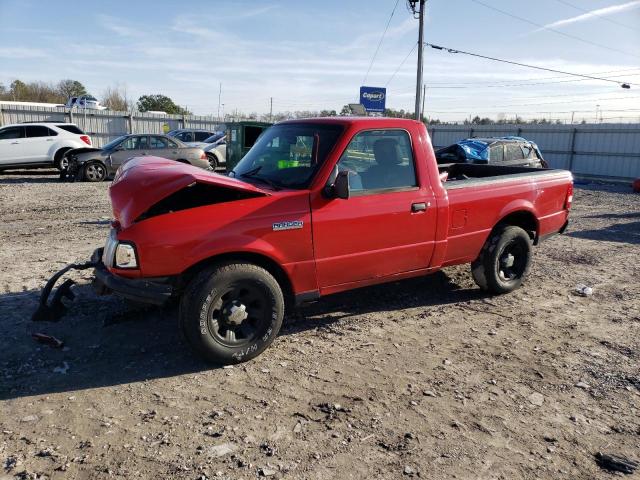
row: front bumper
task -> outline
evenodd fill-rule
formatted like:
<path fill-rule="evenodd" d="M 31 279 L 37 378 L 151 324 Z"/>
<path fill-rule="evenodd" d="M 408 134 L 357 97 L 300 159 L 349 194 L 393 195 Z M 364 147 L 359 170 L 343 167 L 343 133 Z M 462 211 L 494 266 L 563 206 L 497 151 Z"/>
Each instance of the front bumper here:
<path fill-rule="evenodd" d="M 93 286 L 97 293 L 101 295 L 112 293 L 125 298 L 139 302 L 157 305 L 163 305 L 171 296 L 173 292 L 173 286 L 168 282 L 169 278 L 157 279 L 131 279 L 119 276 L 110 272 L 102 262 L 102 255 L 103 249 L 99 248 L 93 253 L 89 262 L 78 264 L 71 264 L 54 274 L 47 282 L 41 293 L 37 310 L 32 315 L 32 321 L 42 321 L 57 322 L 65 313 L 67 308 L 62 301 L 64 297 L 72 301 L 75 296 L 71 288 L 75 282 L 69 278 L 56 289 L 50 303 L 49 299 L 55 285 L 61 277 L 71 270 L 82 270 L 93 268 L 94 272 Z"/>
<path fill-rule="evenodd" d="M 95 250 L 91 258 L 91 262 L 95 264 L 93 286 L 96 292 L 102 295 L 110 293 L 132 300 L 143 303 L 148 303 L 156 305 L 162 305 L 171 297 L 173 289 L 170 284 L 157 282 L 141 279 L 131 279 L 119 276 L 112 273 L 106 268 L 102 261 L 102 256 L 103 248 Z"/>

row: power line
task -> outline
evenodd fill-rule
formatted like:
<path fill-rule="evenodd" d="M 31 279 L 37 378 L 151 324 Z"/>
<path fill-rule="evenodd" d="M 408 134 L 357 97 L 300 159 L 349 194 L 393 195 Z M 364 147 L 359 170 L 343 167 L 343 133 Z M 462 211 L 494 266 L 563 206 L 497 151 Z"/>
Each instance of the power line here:
<path fill-rule="evenodd" d="M 384 39 L 399 2 L 399 0 L 396 0 L 395 4 L 386 25 L 372 58 L 370 64 L 363 80 L 362 85 L 365 85 L 367 79 L 372 67 L 381 45 Z"/>
<path fill-rule="evenodd" d="M 528 78 L 523 78 L 511 80 L 504 80 L 509 83 L 514 82 L 516 83 L 523 82 L 548 80 L 565 79 L 566 75 L 561 76 L 544 77 Z M 631 68 L 627 69 L 593 72 L 589 72 L 585 75 L 598 75 L 611 73 L 630 72 L 640 71 L 640 68 Z M 492 81 L 476 82 L 455 82 L 454 85 L 467 85 L 490 84 L 494 84 L 496 80 L 490 80 Z M 626 73 L 621 75 L 609 75 L 610 78 L 616 77 L 633 76 L 638 76 L 640 73 L 633 74 L 631 73 Z M 436 85 L 441 84 L 452 85 L 452 82 L 430 82 L 431 85 Z M 587 79 L 572 80 L 572 78 L 571 82 L 589 80 Z M 558 83 L 556 82 L 547 82 L 550 83 Z"/>
<path fill-rule="evenodd" d="M 639 31 L 640 29 L 634 27 L 617 21 L 607 17 L 582 8 L 564 0 L 555 0 L 558 2 L 573 8 L 577 10 L 590 15 L 609 22 L 613 24 L 627 28 L 632 30 Z"/>
<path fill-rule="evenodd" d="M 545 30 L 548 30 L 571 39 L 577 40 L 590 45 L 631 56 L 636 58 L 640 58 L 640 56 L 632 53 L 604 45 L 570 34 L 554 28 L 545 26 L 527 19 L 510 13 L 485 3 L 479 0 L 470 0 L 473 2 L 512 18 L 519 20 Z"/>
<path fill-rule="evenodd" d="M 408 54 L 407 54 L 399 65 L 391 76 L 389 80 L 386 82 L 385 86 L 386 88 L 389 84 L 395 77 L 398 72 L 404 64 L 406 61 L 411 55 L 416 48 L 418 44 L 416 41 L 411 49 Z"/>
<path fill-rule="evenodd" d="M 606 78 L 574 73 L 543 67 L 536 66 L 513 61 L 483 55 L 436 45 L 424 42 L 426 43 L 424 44 L 438 50 L 444 50 L 450 53 L 458 53 L 485 59 L 534 69 L 571 76 L 579 77 L 587 79 L 616 83 L 624 88 L 629 88 L 629 85 L 635 85 L 626 82 L 622 82 Z"/>

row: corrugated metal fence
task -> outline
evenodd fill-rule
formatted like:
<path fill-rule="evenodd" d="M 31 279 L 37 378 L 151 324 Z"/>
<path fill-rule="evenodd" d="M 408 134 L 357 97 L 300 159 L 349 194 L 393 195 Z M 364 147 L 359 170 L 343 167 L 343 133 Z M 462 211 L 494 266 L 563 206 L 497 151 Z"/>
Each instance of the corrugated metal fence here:
<path fill-rule="evenodd" d="M 640 124 L 590 124 L 568 125 L 525 125 L 442 125 L 428 126 L 434 148 L 444 147 L 464 138 L 474 137 L 515 135 L 524 137 L 537 143 L 551 167 L 571 170 L 578 177 L 624 180 L 640 177 Z"/>
<path fill-rule="evenodd" d="M 166 129 L 189 128 L 200 128 L 214 131 L 219 123 L 211 117 L 187 115 L 162 115 L 136 112 L 132 113 L 106 110 L 75 109 L 71 111 L 62 107 L 58 108 L 0 104 L 0 125 L 33 121 L 62 121 L 74 123 L 92 137 L 93 143 L 99 147 L 120 136 L 129 133 L 164 133 Z"/>
<path fill-rule="evenodd" d="M 517 135 L 535 141 L 552 167 L 569 169 L 577 176 L 628 180 L 640 177 L 640 124 L 582 124 L 578 125 L 442 125 L 428 126 L 434 148 L 443 147 L 465 138 L 471 137 Z M 30 121 L 52 120 L 73 122 L 93 137 L 95 145 L 101 146 L 118 136 L 128 133 L 163 133 L 164 129 L 193 128 L 216 129 L 217 121 L 211 117 L 184 115 L 162 115 L 108 111 L 78 110 L 71 112 L 62 108 L 53 108 L 15 105 L 0 105 L 0 125 Z"/>

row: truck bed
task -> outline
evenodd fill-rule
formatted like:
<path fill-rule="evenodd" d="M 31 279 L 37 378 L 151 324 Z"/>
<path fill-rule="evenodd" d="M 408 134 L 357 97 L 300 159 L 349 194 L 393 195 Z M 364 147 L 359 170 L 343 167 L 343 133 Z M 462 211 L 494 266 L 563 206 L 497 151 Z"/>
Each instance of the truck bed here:
<path fill-rule="evenodd" d="M 444 266 L 475 260 L 494 225 L 507 215 L 514 211 L 531 211 L 531 223 L 541 237 L 560 230 L 566 221 L 566 213 L 564 205 L 571 174 L 564 170 L 454 163 L 439 165 L 440 174 L 448 173 L 442 184 L 448 195 L 449 210 L 448 247 L 444 262 Z"/>
<path fill-rule="evenodd" d="M 543 176 L 560 173 L 560 170 L 552 169 L 545 169 L 530 167 L 504 166 L 460 163 L 438 164 L 439 174 L 447 173 L 446 181 L 443 181 L 443 185 L 447 190 L 466 187 L 474 185 L 514 180 L 520 178 L 533 176 L 537 178 Z"/>

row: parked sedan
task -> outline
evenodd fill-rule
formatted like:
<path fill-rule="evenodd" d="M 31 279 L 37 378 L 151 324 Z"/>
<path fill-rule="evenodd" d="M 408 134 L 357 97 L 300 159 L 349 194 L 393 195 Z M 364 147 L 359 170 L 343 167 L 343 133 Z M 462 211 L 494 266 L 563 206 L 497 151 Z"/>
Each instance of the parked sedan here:
<path fill-rule="evenodd" d="M 473 138 L 462 140 L 454 144 L 436 151 L 436 157 L 438 164 L 457 163 L 476 163 L 509 166 L 521 166 L 543 168 L 548 168 L 548 164 L 543 158 L 537 145 L 533 142 L 521 137 L 509 136 L 505 137 Z"/>
<path fill-rule="evenodd" d="M 220 167 L 224 167 L 226 163 L 226 136 L 224 132 L 217 132 L 213 135 L 212 135 L 201 142 L 186 142 L 187 145 L 194 147 L 202 148 L 207 156 L 211 168 L 215 170 Z"/>
<path fill-rule="evenodd" d="M 122 136 L 105 145 L 102 149 L 86 148 L 81 148 L 70 151 L 67 155 L 69 162 L 67 170 L 62 173 L 61 177 L 96 182 L 101 181 L 114 175 L 118 167 L 131 158 L 142 156 L 152 156 L 161 157 L 196 166 L 207 170 L 211 170 L 206 154 L 202 149 L 188 146 L 176 139 L 163 135 L 131 134 Z"/>

